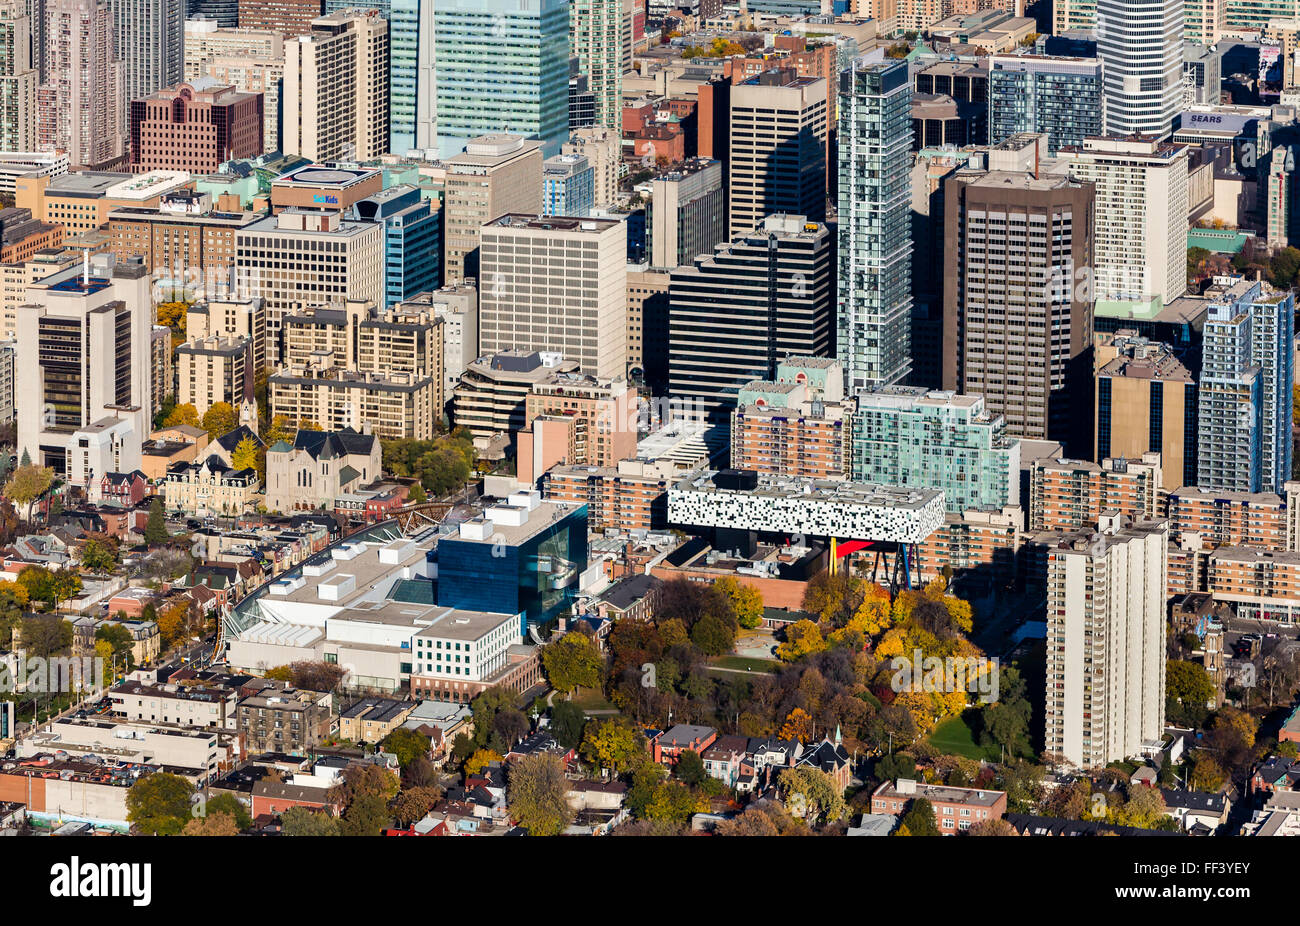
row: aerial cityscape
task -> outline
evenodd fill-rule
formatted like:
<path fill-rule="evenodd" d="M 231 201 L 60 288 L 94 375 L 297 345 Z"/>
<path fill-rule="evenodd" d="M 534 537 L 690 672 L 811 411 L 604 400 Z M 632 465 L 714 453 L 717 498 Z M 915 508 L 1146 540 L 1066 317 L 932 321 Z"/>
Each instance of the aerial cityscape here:
<path fill-rule="evenodd" d="M 872 836 L 1113 836 L 1142 847 L 1167 898 L 1249 897 L 1241 855 L 1201 851 L 1182 885 L 1165 887 L 1190 838 L 1300 836 L 1300 340 L 1300 0 L 336 0 L 0 0 L 0 835 L 37 836 Z M 108 877 L 71 849 L 50 872 L 52 897 L 104 897 Z"/>

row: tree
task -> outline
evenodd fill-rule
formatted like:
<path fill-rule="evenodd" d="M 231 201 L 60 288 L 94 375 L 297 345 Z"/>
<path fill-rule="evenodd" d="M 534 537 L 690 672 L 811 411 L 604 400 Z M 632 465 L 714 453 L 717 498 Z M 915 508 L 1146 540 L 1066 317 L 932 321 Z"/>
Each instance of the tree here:
<path fill-rule="evenodd" d="M 726 594 L 731 601 L 739 626 L 746 629 L 754 629 L 760 626 L 763 616 L 764 605 L 760 593 L 755 589 L 730 576 L 725 576 L 715 581 L 714 586 Z"/>
<path fill-rule="evenodd" d="M 584 758 L 618 774 L 623 774 L 633 769 L 646 759 L 644 736 L 631 720 L 621 717 L 596 719 L 587 726 L 581 748 Z"/>
<path fill-rule="evenodd" d="M 710 613 L 702 616 L 695 624 L 690 633 L 691 640 L 702 653 L 709 656 L 718 656 L 730 651 L 735 644 L 735 634 L 734 627 L 724 622 L 722 618 L 715 614 Z"/>
<path fill-rule="evenodd" d="M 782 770 L 779 781 L 786 794 L 786 805 L 793 815 L 803 818 L 812 825 L 820 821 L 835 822 L 847 811 L 842 792 L 830 776 L 819 769 L 801 766 Z"/>
<path fill-rule="evenodd" d="M 554 754 L 540 753 L 523 757 L 511 763 L 508 772 L 507 795 L 511 816 L 533 836 L 552 836 L 561 834 L 575 816 L 567 798 L 568 786 L 563 760 Z"/>
<path fill-rule="evenodd" d="M 211 812 L 202 817 L 190 819 L 184 826 L 181 834 L 185 836 L 235 836 L 239 834 L 240 830 L 231 814 L 219 812 L 215 814 Z"/>
<path fill-rule="evenodd" d="M 656 788 L 652 799 L 646 807 L 645 812 L 646 818 L 655 822 L 671 824 L 679 827 L 684 825 L 694 813 L 704 810 L 707 805 L 693 790 L 683 783 L 675 781 L 665 781 Z"/>
<path fill-rule="evenodd" d="M 258 469 L 259 444 L 250 436 L 245 436 L 238 443 L 232 453 L 232 467 L 237 471 L 247 469 Z"/>
<path fill-rule="evenodd" d="M 92 572 L 105 573 L 110 572 L 116 567 L 118 560 L 118 552 L 116 543 L 107 539 L 101 540 L 92 537 L 83 544 L 80 554 L 80 559 L 82 568 Z"/>
<path fill-rule="evenodd" d="M 210 817 L 214 814 L 224 814 L 230 816 L 238 831 L 244 831 L 250 828 L 253 822 L 250 812 L 233 794 L 221 793 L 206 802 L 206 813 Z"/>
<path fill-rule="evenodd" d="M 31 520 L 31 505 L 46 493 L 53 483 L 55 476 L 53 469 L 46 467 L 40 467 L 25 463 L 17 468 L 4 487 L 4 496 L 25 509 L 24 520 Z"/>
<path fill-rule="evenodd" d="M 67 651 L 73 642 L 73 631 L 70 623 L 55 615 L 28 616 L 22 622 L 20 630 L 23 648 L 28 656 L 44 658 L 54 654 Z"/>
<path fill-rule="evenodd" d="M 134 639 L 131 633 L 125 628 L 119 625 L 103 624 L 95 632 L 95 640 L 106 642 L 112 647 L 113 658 L 122 662 L 129 670 L 134 664 Z"/>
<path fill-rule="evenodd" d="M 795 707 L 787 716 L 784 724 L 779 734 L 780 739 L 790 741 L 806 742 L 813 737 L 813 724 L 812 717 L 801 708 Z"/>
<path fill-rule="evenodd" d="M 576 748 L 581 743 L 583 728 L 586 723 L 586 716 L 580 707 L 570 701 L 559 701 L 552 709 L 549 729 L 558 744 L 565 748 Z"/>
<path fill-rule="evenodd" d="M 170 538 L 165 522 L 162 498 L 154 495 L 144 532 L 144 539 L 149 546 L 156 546 L 164 543 Z"/>
<path fill-rule="evenodd" d="M 777 647 L 777 657 L 783 661 L 794 662 L 807 655 L 823 651 L 826 647 L 826 643 L 817 624 L 807 620 L 799 620 L 785 629 L 786 641 Z"/>
<path fill-rule="evenodd" d="M 288 682 L 292 683 L 293 675 L 293 669 L 288 665 L 282 665 L 273 668 L 266 671 L 264 675 L 265 679 Z"/>
<path fill-rule="evenodd" d="M 595 688 L 599 685 L 604 661 L 590 636 L 577 631 L 564 634 L 558 641 L 547 644 L 542 650 L 542 663 L 548 680 L 553 687 L 562 692 L 570 692 L 579 687 Z"/>
<path fill-rule="evenodd" d="M 477 775 L 491 763 L 504 760 L 502 755 L 492 750 L 484 748 L 476 750 L 465 762 L 464 770 L 467 775 Z"/>
<path fill-rule="evenodd" d="M 238 426 L 239 420 L 237 412 L 229 403 L 223 401 L 212 404 L 202 417 L 202 427 L 211 434 L 214 438 L 228 433 Z"/>
<path fill-rule="evenodd" d="M 1215 698 L 1215 685 L 1202 665 L 1180 660 L 1168 660 L 1166 672 L 1166 716 L 1171 723 L 1184 724 L 1196 727 L 1203 723 Z"/>
<path fill-rule="evenodd" d="M 415 730 L 403 727 L 393 730 L 380 743 L 381 749 L 396 755 L 400 765 L 404 768 L 421 755 L 427 756 L 430 750 L 431 741 L 429 737 Z"/>
<path fill-rule="evenodd" d="M 126 794 L 127 819 L 136 831 L 145 835 L 179 835 L 191 818 L 191 799 L 193 789 L 188 781 L 176 775 L 163 772 L 156 772 L 138 779 Z"/>
<path fill-rule="evenodd" d="M 974 836 L 1014 836 L 1018 835 L 1014 827 L 1003 818 L 994 818 L 974 823 L 967 831 L 967 835 Z"/>
<path fill-rule="evenodd" d="M 340 828 L 337 820 L 324 812 L 317 812 L 301 806 L 294 806 L 281 814 L 282 833 L 286 836 L 340 836 Z"/>
<path fill-rule="evenodd" d="M 926 836 L 940 836 L 933 806 L 927 798 L 914 798 L 910 804 L 908 809 L 900 821 L 899 831 L 895 835 Z"/>
<path fill-rule="evenodd" d="M 163 422 L 164 428 L 169 428 L 183 426 L 198 427 L 201 422 L 196 408 L 191 402 L 175 405 Z"/>
<path fill-rule="evenodd" d="M 183 334 L 185 330 L 186 318 L 189 306 L 186 302 L 175 301 L 158 304 L 157 311 L 158 325 L 177 329 Z"/>
<path fill-rule="evenodd" d="M 348 806 L 342 817 L 340 827 L 343 836 L 378 836 L 392 821 L 387 802 L 380 794 L 363 794 L 354 799 Z"/>
<path fill-rule="evenodd" d="M 340 684 L 347 670 L 337 664 L 311 660 L 301 660 L 291 663 L 292 681 L 294 687 L 311 691 L 332 692 Z"/>
<path fill-rule="evenodd" d="M 393 807 L 394 816 L 401 826 L 408 827 L 428 814 L 442 798 L 442 791 L 436 787 L 419 787 L 406 790 L 400 793 Z"/>
<path fill-rule="evenodd" d="M 679 754 L 677 762 L 673 769 L 676 777 L 688 785 L 695 786 L 702 784 L 707 776 L 703 761 L 699 753 L 687 748 Z"/>

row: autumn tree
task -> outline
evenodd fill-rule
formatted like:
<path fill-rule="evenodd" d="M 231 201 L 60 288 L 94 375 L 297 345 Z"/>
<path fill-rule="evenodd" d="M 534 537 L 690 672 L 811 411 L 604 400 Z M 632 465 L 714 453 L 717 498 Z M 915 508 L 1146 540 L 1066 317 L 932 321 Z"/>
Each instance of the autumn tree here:
<path fill-rule="evenodd" d="M 181 831 L 181 835 L 188 836 L 237 836 L 240 831 L 234 819 L 229 813 L 208 813 L 202 817 L 191 819 Z"/>
<path fill-rule="evenodd" d="M 523 757 L 511 763 L 508 772 L 507 797 L 511 815 L 531 836 L 559 836 L 573 819 L 574 813 L 567 799 L 568 787 L 563 760 L 558 756 L 546 752 Z"/>
<path fill-rule="evenodd" d="M 801 708 L 796 707 L 788 714 L 779 734 L 780 740 L 806 742 L 813 738 L 813 721 L 811 716 Z"/>
<path fill-rule="evenodd" d="M 645 737 L 630 719 L 620 717 L 595 719 L 587 726 L 581 746 L 581 753 L 585 759 L 617 774 L 625 774 L 646 760 Z"/>
<path fill-rule="evenodd" d="M 793 815 L 800 817 L 814 825 L 820 822 L 835 822 L 845 814 L 846 807 L 841 790 L 827 773 L 815 768 L 801 766 L 782 770 L 778 781 L 786 796 L 786 805 Z"/>
<path fill-rule="evenodd" d="M 777 657 L 786 662 L 793 662 L 810 654 L 820 652 L 826 648 L 826 643 L 817 624 L 808 620 L 799 620 L 785 629 L 786 640 L 777 647 Z"/>
<path fill-rule="evenodd" d="M 974 836 L 1014 836 L 1019 835 L 1014 827 L 1004 819 L 999 817 L 975 822 L 967 831 L 967 835 Z"/>
<path fill-rule="evenodd" d="M 247 469 L 259 470 L 258 460 L 259 452 L 259 444 L 250 436 L 245 436 L 238 443 L 231 455 L 231 465 L 237 471 Z"/>
<path fill-rule="evenodd" d="M 80 560 L 82 568 L 88 571 L 102 573 L 110 572 L 116 567 L 118 560 L 118 553 L 117 544 L 109 539 L 103 539 L 91 538 L 84 543 L 80 552 Z"/>
<path fill-rule="evenodd" d="M 402 827 L 408 827 L 426 816 L 442 798 L 441 788 L 425 786 L 406 789 L 399 794 L 393 806 L 393 812 L 396 820 Z"/>
<path fill-rule="evenodd" d="M 222 401 L 215 403 L 204 413 L 201 426 L 215 438 L 228 433 L 238 426 L 239 421 L 237 412 L 229 403 Z"/>
<path fill-rule="evenodd" d="M 467 775 L 476 775 L 493 762 L 503 761 L 502 755 L 490 749 L 482 748 L 477 750 L 465 760 L 464 770 Z"/>
<path fill-rule="evenodd" d="M 183 426 L 199 427 L 200 423 L 200 418 L 196 407 L 191 403 L 183 403 L 175 406 L 163 421 L 164 428 Z"/>
<path fill-rule="evenodd" d="M 46 493 L 54 481 L 55 475 L 52 468 L 27 464 L 17 468 L 4 486 L 4 495 L 25 510 L 24 519 L 30 521 L 32 504 Z"/>
<path fill-rule="evenodd" d="M 604 667 L 604 661 L 591 637 L 579 631 L 568 632 L 558 640 L 548 644 L 542 649 L 542 663 L 548 680 L 553 687 L 562 692 L 571 692 L 580 687 L 593 688 L 600 686 L 601 673 Z"/>
<path fill-rule="evenodd" d="M 716 580 L 714 585 L 730 598 L 739 627 L 753 630 L 761 625 L 764 609 L 762 597 L 756 589 L 730 576 L 725 576 Z"/>
<path fill-rule="evenodd" d="M 325 812 L 317 812 L 301 806 L 288 808 L 281 816 L 282 832 L 284 836 L 340 836 L 340 828 L 337 820 Z"/>
<path fill-rule="evenodd" d="M 250 812 L 232 793 L 222 793 L 206 801 L 205 810 L 209 817 L 215 813 L 228 815 L 232 820 L 238 831 L 244 831 L 250 828 L 253 822 Z"/>
<path fill-rule="evenodd" d="M 191 798 L 194 790 L 187 780 L 176 775 L 163 772 L 156 772 L 138 779 L 126 793 L 127 818 L 135 831 L 145 835 L 179 835 L 191 819 Z"/>

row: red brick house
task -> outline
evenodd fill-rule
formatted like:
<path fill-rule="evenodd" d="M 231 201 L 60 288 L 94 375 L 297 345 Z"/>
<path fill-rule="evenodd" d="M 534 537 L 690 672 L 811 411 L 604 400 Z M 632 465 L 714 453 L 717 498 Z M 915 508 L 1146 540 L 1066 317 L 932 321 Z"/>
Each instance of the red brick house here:
<path fill-rule="evenodd" d="M 679 724 L 657 735 L 651 743 L 653 758 L 659 764 L 675 764 L 681 753 L 688 750 L 701 754 L 713 744 L 718 735 L 716 730 L 707 726 Z"/>
<path fill-rule="evenodd" d="M 90 485 L 87 499 L 93 503 L 124 508 L 130 508 L 140 503 L 148 493 L 148 481 L 142 472 L 137 470 L 129 473 L 106 473 Z"/>
<path fill-rule="evenodd" d="M 336 803 L 331 803 L 328 799 L 329 789 L 315 788 L 263 780 L 255 783 L 251 791 L 252 805 L 251 813 L 255 818 L 265 814 L 278 815 L 293 807 L 305 807 L 312 810 L 323 810 L 335 816 L 339 815 L 343 809 Z"/>

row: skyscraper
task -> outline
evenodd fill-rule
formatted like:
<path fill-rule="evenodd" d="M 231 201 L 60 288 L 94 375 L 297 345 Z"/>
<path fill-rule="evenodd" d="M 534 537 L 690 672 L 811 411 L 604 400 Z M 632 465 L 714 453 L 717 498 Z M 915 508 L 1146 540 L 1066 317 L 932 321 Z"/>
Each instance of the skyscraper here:
<path fill-rule="evenodd" d="M 673 270 L 669 292 L 669 391 L 672 396 L 698 401 L 700 411 L 718 420 L 729 417 L 741 387 L 755 380 L 775 380 L 777 364 L 790 355 L 825 357 L 830 354 L 833 335 L 834 287 L 834 238 L 828 227 L 801 216 L 771 215 L 759 226 L 716 247 L 711 255 L 697 257 L 693 265 Z"/>
<path fill-rule="evenodd" d="M 1163 521 L 1139 521 L 1121 528 L 1121 517 L 1104 515 L 1097 531 L 1042 535 L 1050 545 L 1046 553 L 1047 621 L 1045 748 L 1078 768 L 1097 768 L 1141 753 L 1144 743 L 1160 740 L 1164 725 L 1166 648 L 1165 640 L 1168 525 Z"/>
<path fill-rule="evenodd" d="M 117 53 L 123 68 L 126 103 L 146 97 L 161 89 L 179 83 L 183 77 L 185 0 L 109 0 L 114 22 Z"/>
<path fill-rule="evenodd" d="M 392 0 L 389 13 L 390 69 L 390 151 L 402 156 L 413 150 L 426 150 L 436 145 L 434 126 L 434 92 L 433 27 L 434 17 L 432 0 Z"/>
<path fill-rule="evenodd" d="M 986 154 L 988 169 L 960 169 L 945 181 L 942 383 L 945 389 L 984 397 L 990 413 L 1005 416 L 1008 433 L 1023 437 L 1079 443 L 1078 455 L 1083 455 L 1090 428 L 1091 367 L 1086 360 L 1092 333 L 1092 305 L 1084 288 L 1076 284 L 1078 273 L 1091 265 L 1093 189 L 1090 184 L 1055 175 L 1040 175 L 1035 166 L 1045 146 L 1045 135 L 1017 135 Z"/>
<path fill-rule="evenodd" d="M 901 384 L 911 372 L 910 329 L 911 301 L 911 232 L 909 167 L 912 130 L 910 111 L 911 92 L 906 61 L 870 62 L 859 58 L 841 73 L 839 101 L 838 260 L 838 356 L 844 366 L 849 393 L 868 386 Z"/>
<path fill-rule="evenodd" d="M 1211 299 L 1204 331 L 1198 417 L 1198 488 L 1234 491 L 1282 493 L 1291 473 L 1292 392 L 1294 384 L 1294 295 L 1289 292 L 1275 291 L 1259 281 L 1239 280 L 1206 293 Z"/>
<path fill-rule="evenodd" d="M 689 265 L 697 255 L 711 253 L 716 245 L 726 239 L 726 205 L 722 185 L 722 170 L 719 162 L 704 158 L 693 158 L 677 168 L 653 178 L 649 218 L 652 266 L 666 268 Z"/>
<path fill-rule="evenodd" d="M 279 31 L 286 38 L 310 33 L 312 21 L 322 15 L 322 0 L 237 0 L 238 10 L 238 23 L 244 27 Z M 366 9 L 374 8 L 373 4 L 366 4 Z M 348 6 L 355 7 L 355 3 Z"/>
<path fill-rule="evenodd" d="M 370 159 L 389 152 L 389 58 L 388 23 L 372 10 L 350 10 L 313 19 L 310 34 L 284 44 L 285 64 L 282 98 L 284 115 L 281 143 L 282 151 L 320 161 Z"/>
<path fill-rule="evenodd" d="M 46 0 L 45 80 L 37 91 L 38 117 L 37 145 L 42 150 L 67 150 L 73 169 L 112 166 L 124 156 L 125 105 L 122 66 L 115 52 L 113 20 L 107 0 Z"/>
<path fill-rule="evenodd" d="M 991 57 L 989 76 L 989 142 L 996 144 L 1015 134 L 1025 132 L 1040 132 L 1048 134 L 1048 153 L 1054 155 L 1064 145 L 1082 145 L 1085 138 L 1101 134 L 1101 65 L 1097 59 L 1056 57 L 1029 55 Z"/>
<path fill-rule="evenodd" d="M 7 0 L 0 8 L 0 152 L 30 152 L 36 148 L 36 92 L 39 72 L 32 66 L 32 21 L 20 0 Z"/>
<path fill-rule="evenodd" d="M 771 69 L 732 87 L 730 96 L 729 233 L 734 236 L 747 233 L 771 214 L 803 215 L 813 222 L 825 217 L 828 122 L 827 90 L 824 79 L 800 76 L 792 69 Z"/>
<path fill-rule="evenodd" d="M 581 73 L 588 77 L 588 86 L 595 100 L 595 124 L 621 130 L 622 93 L 621 88 L 624 67 L 623 20 L 623 0 L 573 0 L 570 10 L 570 53 L 578 59 Z"/>
<path fill-rule="evenodd" d="M 555 155 L 568 135 L 568 43 L 569 15 L 566 0 L 439 0 L 434 9 L 434 60 L 436 64 L 436 126 L 439 157 L 445 159 L 459 154 L 471 139 L 488 134 L 510 133 L 540 140 L 544 157 Z"/>
<path fill-rule="evenodd" d="M 1106 133 L 1126 136 L 1141 134 L 1163 139 L 1171 133 L 1174 119 L 1181 107 L 1182 92 L 1184 7 L 1183 0 L 1098 0 L 1095 31 L 1103 79 L 1103 125 Z"/>

